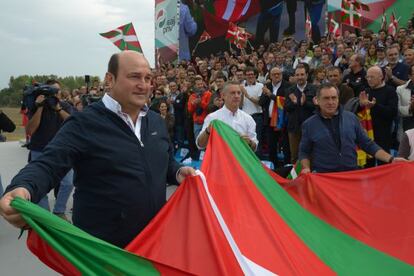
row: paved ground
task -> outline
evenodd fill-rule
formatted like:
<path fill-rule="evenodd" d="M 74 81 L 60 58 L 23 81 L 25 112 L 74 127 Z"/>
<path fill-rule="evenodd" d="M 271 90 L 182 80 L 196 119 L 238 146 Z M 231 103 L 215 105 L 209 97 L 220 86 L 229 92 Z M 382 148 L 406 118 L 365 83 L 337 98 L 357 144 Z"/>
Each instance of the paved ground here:
<path fill-rule="evenodd" d="M 19 230 L 9 225 L 0 217 L 0 275 L 45 275 L 43 276 L 58 275 L 44 265 L 34 256 L 28 251 L 25 243 L 26 235 L 22 236 L 22 238 L 18 241 Z M 0 170 L 3 186 L 7 186 L 11 179 L 26 163 L 28 151 L 24 148 L 21 148 L 19 142 L 8 142 L 6 143 L 0 143 Z"/>
<path fill-rule="evenodd" d="M 45 276 L 57 274 L 42 263 L 28 251 L 25 243 L 26 235 L 25 235 L 19 240 L 17 239 L 20 232 L 8 224 L 0 217 L 0 275 L 9 275 L 13 276 L 28 275 L 40 275 Z M 6 143 L 0 143 L 0 173 L 4 187 L 8 185 L 13 176 L 26 164 L 28 152 L 25 148 L 22 148 L 18 142 L 8 142 Z M 167 189 L 167 196 L 169 197 L 175 189 L 175 185 Z M 49 196 L 51 206 L 53 206 L 53 196 Z M 70 200 L 68 206 L 69 211 L 72 205 L 72 200 Z M 70 213 L 67 214 L 70 218 Z"/>

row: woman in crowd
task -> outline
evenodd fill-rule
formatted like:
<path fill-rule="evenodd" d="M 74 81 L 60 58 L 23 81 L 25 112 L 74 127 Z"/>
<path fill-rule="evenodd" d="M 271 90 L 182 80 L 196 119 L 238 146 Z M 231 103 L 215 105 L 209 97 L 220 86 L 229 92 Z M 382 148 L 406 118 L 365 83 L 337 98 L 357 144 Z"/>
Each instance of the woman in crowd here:
<path fill-rule="evenodd" d="M 264 84 L 266 83 L 266 79 L 268 74 L 267 68 L 265 64 L 263 59 L 259 59 L 256 66 L 258 75 L 257 79 L 260 83 Z"/>
<path fill-rule="evenodd" d="M 325 68 L 321 67 L 319 67 L 314 70 L 313 75 L 314 75 L 313 84 L 319 86 L 324 83 L 326 82 L 326 72 Z"/>
<path fill-rule="evenodd" d="M 160 114 L 160 115 L 165 121 L 168 132 L 169 133 L 170 141 L 174 141 L 174 128 L 175 120 L 174 115 L 169 112 L 169 107 L 166 101 L 161 101 L 159 104 L 158 110 Z"/>
<path fill-rule="evenodd" d="M 366 57 L 365 67 L 368 68 L 377 64 L 377 49 L 375 45 L 376 44 L 370 44 Z"/>

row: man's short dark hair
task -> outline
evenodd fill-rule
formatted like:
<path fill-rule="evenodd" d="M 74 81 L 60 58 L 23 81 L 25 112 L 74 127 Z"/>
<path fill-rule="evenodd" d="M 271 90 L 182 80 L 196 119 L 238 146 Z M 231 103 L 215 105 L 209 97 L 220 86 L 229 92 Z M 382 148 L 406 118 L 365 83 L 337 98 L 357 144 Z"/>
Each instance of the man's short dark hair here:
<path fill-rule="evenodd" d="M 249 72 L 253 72 L 256 77 L 257 75 L 257 71 L 254 67 L 250 66 L 248 66 L 247 68 L 246 66 L 245 73 Z"/>
<path fill-rule="evenodd" d="M 297 66 L 294 71 L 296 75 L 296 71 L 299 69 L 305 69 L 306 74 L 309 74 L 310 68 L 308 64 L 306 63 L 298 63 Z"/>
<path fill-rule="evenodd" d="M 117 53 L 112 55 L 108 63 L 108 72 L 112 74 L 116 79 L 117 75 L 119 66 L 119 54 Z"/>
<path fill-rule="evenodd" d="M 359 54 L 355 54 L 355 61 L 362 67 L 364 67 L 365 63 L 365 59 L 363 55 Z"/>
<path fill-rule="evenodd" d="M 325 90 L 328 89 L 334 88 L 337 92 L 337 93 L 339 97 L 339 90 L 336 85 L 329 83 L 325 83 L 321 85 L 320 85 L 317 90 L 316 93 L 316 97 L 320 97 L 321 91 L 325 89 Z"/>
<path fill-rule="evenodd" d="M 342 69 L 340 67 L 336 66 L 331 66 L 327 68 L 326 71 L 328 72 L 337 71 L 341 74 L 343 73 Z"/>
<path fill-rule="evenodd" d="M 218 72 L 216 76 L 216 79 L 223 79 L 226 83 L 227 79 L 226 77 L 222 72 Z"/>

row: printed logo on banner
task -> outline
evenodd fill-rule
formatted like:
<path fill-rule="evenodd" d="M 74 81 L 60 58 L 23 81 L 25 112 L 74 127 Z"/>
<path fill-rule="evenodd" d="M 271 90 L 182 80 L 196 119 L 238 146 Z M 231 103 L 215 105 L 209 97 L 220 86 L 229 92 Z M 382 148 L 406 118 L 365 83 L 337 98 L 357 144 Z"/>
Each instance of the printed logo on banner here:
<path fill-rule="evenodd" d="M 165 9 L 161 9 L 158 13 L 156 17 L 156 21 L 159 28 L 161 29 L 165 25 L 166 19 L 166 13 Z"/>

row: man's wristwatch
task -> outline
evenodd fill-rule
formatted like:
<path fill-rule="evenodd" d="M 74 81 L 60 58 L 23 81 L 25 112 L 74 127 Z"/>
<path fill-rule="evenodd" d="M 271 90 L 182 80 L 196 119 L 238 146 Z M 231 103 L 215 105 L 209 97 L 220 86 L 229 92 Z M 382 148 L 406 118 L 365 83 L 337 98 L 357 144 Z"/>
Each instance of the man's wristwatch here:
<path fill-rule="evenodd" d="M 392 163 L 394 159 L 394 158 L 395 157 L 391 156 L 388 161 L 388 163 Z"/>

